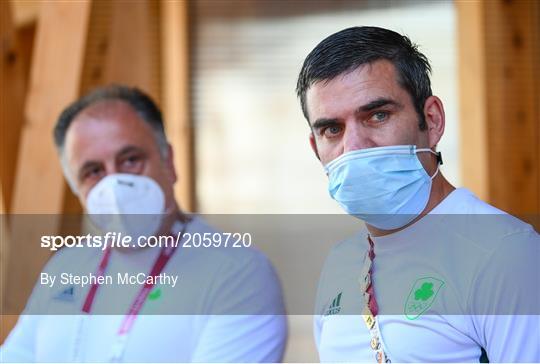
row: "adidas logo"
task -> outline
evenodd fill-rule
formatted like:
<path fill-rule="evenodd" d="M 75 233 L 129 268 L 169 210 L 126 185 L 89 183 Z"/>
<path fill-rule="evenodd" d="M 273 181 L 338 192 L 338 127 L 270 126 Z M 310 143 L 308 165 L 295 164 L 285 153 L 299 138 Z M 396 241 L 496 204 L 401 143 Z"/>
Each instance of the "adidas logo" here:
<path fill-rule="evenodd" d="M 68 288 L 63 290 L 57 294 L 54 298 L 55 299 L 69 302 L 74 301 L 74 288 L 75 287 L 71 286 Z"/>
<path fill-rule="evenodd" d="M 329 306 L 324 314 L 324 316 L 334 315 L 339 313 L 341 310 L 341 306 L 340 302 L 342 294 L 342 292 L 340 292 L 333 300 L 330 306 Z"/>

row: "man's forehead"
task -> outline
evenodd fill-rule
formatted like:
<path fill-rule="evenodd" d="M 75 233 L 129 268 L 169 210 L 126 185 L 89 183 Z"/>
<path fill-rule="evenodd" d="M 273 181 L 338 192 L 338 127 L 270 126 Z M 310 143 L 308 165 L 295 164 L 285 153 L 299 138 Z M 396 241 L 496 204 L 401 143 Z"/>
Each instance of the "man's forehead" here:
<path fill-rule="evenodd" d="M 77 159 L 81 158 L 85 159 L 91 155 L 98 155 L 113 154 L 122 149 L 127 145 L 134 145 L 143 148 L 149 148 L 151 143 L 155 143 L 155 138 L 151 128 L 126 102 L 114 100 L 106 100 L 92 105 L 82 111 L 75 117 L 66 134 L 66 153 L 71 155 L 77 153 Z"/>
<path fill-rule="evenodd" d="M 95 103 L 87 107 L 77 114 L 74 118 L 66 133 L 66 139 L 69 139 L 70 134 L 80 134 L 81 131 L 88 133 L 90 129 L 94 134 L 99 133 L 101 129 L 108 132 L 112 128 L 124 131 L 128 134 L 138 134 L 136 133 L 148 134 L 148 137 L 152 137 L 152 129 L 148 123 L 143 119 L 131 105 L 124 101 L 120 100 L 103 100 Z M 78 137 L 84 137 L 84 133 Z M 102 136 L 107 137 L 106 133 Z"/>
<path fill-rule="evenodd" d="M 363 64 L 357 67 L 342 73 L 331 79 L 316 82 L 306 91 L 306 105 L 311 119 L 315 110 L 324 112 L 325 106 L 320 102 L 327 103 L 336 101 L 345 94 L 347 97 L 353 93 L 360 95 L 360 91 L 368 103 L 370 97 L 386 97 L 390 96 L 385 92 L 392 92 L 396 86 L 400 87 L 398 76 L 395 66 L 389 60 L 377 60 L 377 61 Z M 350 105 L 356 107 L 361 105 Z"/>
<path fill-rule="evenodd" d="M 393 81 L 392 84 L 399 84 L 399 76 L 395 67 L 389 60 L 378 60 L 373 62 L 363 64 L 345 71 L 332 78 L 320 80 L 313 83 L 307 90 L 306 95 L 309 96 L 309 95 L 331 87 L 340 86 L 350 86 L 367 82 L 373 82 L 382 81 L 384 82 Z"/>

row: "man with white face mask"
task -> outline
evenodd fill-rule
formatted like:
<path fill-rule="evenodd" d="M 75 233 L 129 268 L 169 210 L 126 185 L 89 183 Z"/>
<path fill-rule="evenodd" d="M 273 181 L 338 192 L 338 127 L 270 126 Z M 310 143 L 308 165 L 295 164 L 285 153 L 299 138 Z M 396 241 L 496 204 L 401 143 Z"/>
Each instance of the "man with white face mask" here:
<path fill-rule="evenodd" d="M 443 104 L 431 91 L 429 61 L 408 38 L 390 30 L 373 27 L 354 27 L 336 33 L 323 40 L 307 57 L 299 74 L 297 89 L 303 111 L 311 129 L 310 144 L 323 165 L 329 181 L 329 193 L 347 213 L 364 221 L 367 229 L 335 247 L 326 261 L 319 283 L 314 324 L 315 337 L 321 361 L 434 362 L 471 362 L 487 360 L 498 362 L 540 362 L 540 316 L 539 281 L 540 238 L 532 227 L 483 202 L 466 189 L 453 187 L 439 170 L 443 158 L 435 148 L 444 132 L 445 118 Z"/>
<path fill-rule="evenodd" d="M 49 288 L 38 282 L 24 312 L 0 351 L 2 362 L 100 362 L 115 361 L 138 362 L 276 362 L 282 359 L 287 331 L 280 286 L 271 264 L 263 254 L 254 249 L 200 248 L 169 247 L 141 248 L 134 244 L 122 247 L 103 249 L 74 247 L 61 249 L 51 258 L 43 272 L 56 277 L 63 272 L 78 274 L 94 273 L 98 276 L 120 276 L 126 273 L 155 277 L 177 277 L 171 281 L 161 280 L 130 283 L 120 288 L 118 284 L 93 283 L 83 287 L 76 284 Z M 173 186 L 177 179 L 172 159 L 172 150 L 166 139 L 160 111 L 150 98 L 139 90 L 121 86 L 111 86 L 93 92 L 70 105 L 60 116 L 54 134 L 66 179 L 99 231 L 132 236 L 134 243 L 138 236 L 174 236 L 185 233 L 218 233 L 201 218 L 186 215 L 180 209 L 174 197 Z"/>

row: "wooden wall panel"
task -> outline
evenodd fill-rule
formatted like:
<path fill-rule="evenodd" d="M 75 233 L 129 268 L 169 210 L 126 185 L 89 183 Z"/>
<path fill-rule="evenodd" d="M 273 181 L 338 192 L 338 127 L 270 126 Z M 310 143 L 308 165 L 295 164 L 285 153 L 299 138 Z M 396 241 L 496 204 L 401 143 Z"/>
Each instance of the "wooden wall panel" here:
<path fill-rule="evenodd" d="M 457 2 L 459 33 L 459 47 L 462 156 L 464 184 L 496 206 L 515 215 L 524 215 L 538 227 L 538 216 L 540 209 L 540 166 L 539 63 L 540 6 L 538 2 L 530 0 L 516 1 L 493 0 L 488 2 L 464 1 Z"/>
<path fill-rule="evenodd" d="M 538 1 L 493 1 L 488 3 L 485 13 L 486 65 L 487 78 L 486 87 L 488 91 L 487 107 L 488 133 L 489 143 L 490 197 L 494 203 L 513 213 L 519 214 L 539 212 L 539 175 L 538 162 L 540 158 L 539 143 L 539 117 L 537 107 L 539 101 L 538 86 L 539 74 L 539 64 L 534 61 L 538 48 L 534 38 L 539 32 Z"/>

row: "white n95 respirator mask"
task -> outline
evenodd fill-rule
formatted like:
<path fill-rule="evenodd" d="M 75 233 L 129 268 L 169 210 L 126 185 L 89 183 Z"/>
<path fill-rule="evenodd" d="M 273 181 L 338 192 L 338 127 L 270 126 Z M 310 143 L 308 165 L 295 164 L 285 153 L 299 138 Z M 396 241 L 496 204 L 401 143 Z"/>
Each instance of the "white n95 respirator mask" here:
<path fill-rule="evenodd" d="M 87 211 L 94 223 L 104 232 L 117 232 L 132 236 L 134 240 L 140 236 L 149 236 L 156 233 L 160 227 L 165 207 L 165 196 L 157 182 L 146 176 L 130 174 L 112 174 L 105 177 L 94 186 L 90 191 L 87 198 Z"/>
<path fill-rule="evenodd" d="M 390 230 L 402 227 L 414 220 L 425 208 L 429 199 L 433 179 L 437 174 L 439 169 L 430 177 L 416 155 L 420 152 L 429 152 L 437 155 L 438 164 L 443 162 L 439 154 L 427 148 L 418 149 L 413 145 L 394 146 L 370 148 L 348 152 L 340 156 L 326 165 L 325 169 L 329 179 L 329 193 L 347 213 L 360 219 L 371 225 L 384 230 Z"/>

